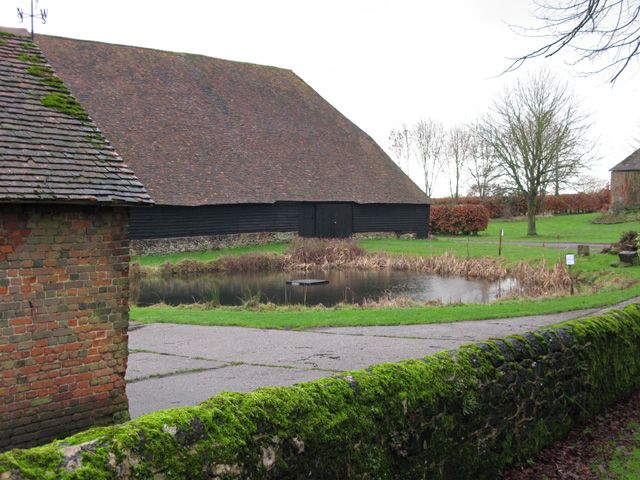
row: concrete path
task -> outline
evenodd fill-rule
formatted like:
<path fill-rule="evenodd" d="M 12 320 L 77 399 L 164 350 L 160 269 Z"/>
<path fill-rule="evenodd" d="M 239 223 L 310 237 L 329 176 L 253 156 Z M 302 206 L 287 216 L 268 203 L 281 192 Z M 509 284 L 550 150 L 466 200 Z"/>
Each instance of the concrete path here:
<path fill-rule="evenodd" d="M 471 342 L 529 331 L 565 320 L 598 313 L 595 309 L 560 314 L 444 324 L 395 326 L 326 328 L 298 331 L 253 329 L 236 327 L 215 327 L 169 324 L 135 325 L 130 333 L 129 345 L 131 351 L 127 373 L 130 413 L 134 418 L 146 413 L 161 409 L 197 404 L 222 391 L 250 391 L 262 386 L 277 386 L 312 380 L 346 370 L 360 369 L 377 363 L 422 357 Z M 640 301 L 636 298 L 618 306 Z"/>

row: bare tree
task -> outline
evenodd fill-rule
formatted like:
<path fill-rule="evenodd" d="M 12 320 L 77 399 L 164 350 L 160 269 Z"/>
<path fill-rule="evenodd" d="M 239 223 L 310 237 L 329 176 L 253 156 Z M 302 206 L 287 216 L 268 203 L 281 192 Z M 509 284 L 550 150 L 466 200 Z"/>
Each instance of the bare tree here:
<path fill-rule="evenodd" d="M 408 173 L 412 154 L 412 137 L 411 132 L 405 124 L 400 129 L 391 131 L 389 139 L 391 144 L 391 149 L 398 162 L 401 169 Z"/>
<path fill-rule="evenodd" d="M 484 198 L 492 193 L 502 173 L 499 167 L 497 158 L 492 146 L 491 142 L 485 140 L 481 134 L 480 125 L 475 125 L 471 127 L 469 159 L 466 165 L 466 170 L 470 179 L 470 190 L 473 194 Z"/>
<path fill-rule="evenodd" d="M 437 178 L 442 169 L 442 160 L 445 143 L 445 134 L 443 126 L 441 123 L 429 118 L 429 119 L 419 121 L 412 127 L 411 132 L 414 145 L 416 150 L 418 163 L 422 170 L 424 177 L 425 191 L 427 196 L 431 197 L 434 185 Z"/>
<path fill-rule="evenodd" d="M 526 33 L 536 35 L 548 40 L 539 48 L 523 56 L 516 58 L 507 71 L 515 70 L 528 59 L 539 57 L 550 57 L 563 50 L 570 49 L 577 55 L 576 63 L 592 63 L 600 60 L 599 66 L 593 73 L 601 72 L 607 70 L 612 72 L 610 79 L 613 83 L 640 54 L 640 0 L 537 0 L 534 15 L 541 25 L 535 28 L 519 28 Z"/>
<path fill-rule="evenodd" d="M 472 144 L 472 135 L 470 130 L 466 126 L 456 125 L 450 129 L 447 137 L 446 148 L 446 158 L 449 168 L 449 183 L 451 196 L 456 199 L 459 197 L 459 189 L 462 173 L 470 155 Z"/>
<path fill-rule="evenodd" d="M 507 90 L 494 104 L 491 112 L 483 119 L 481 132 L 483 137 L 493 148 L 502 170 L 515 191 L 525 197 L 527 202 L 528 235 L 536 235 L 536 197 L 543 194 L 555 178 L 566 179 L 578 173 L 586 164 L 592 146 L 587 139 L 589 125 L 585 116 L 579 113 L 576 100 L 566 85 L 561 84 L 547 72 L 542 72 L 516 84 L 514 88 Z"/>
<path fill-rule="evenodd" d="M 589 175 L 584 175 L 578 179 L 579 188 L 577 188 L 578 191 L 584 193 L 597 193 L 609 187 L 609 181 L 604 179 Z"/>

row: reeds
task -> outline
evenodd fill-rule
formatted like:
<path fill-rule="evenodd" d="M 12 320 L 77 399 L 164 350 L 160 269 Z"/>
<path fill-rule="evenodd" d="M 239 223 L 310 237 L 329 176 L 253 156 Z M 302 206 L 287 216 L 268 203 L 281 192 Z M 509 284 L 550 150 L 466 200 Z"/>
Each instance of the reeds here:
<path fill-rule="evenodd" d="M 314 268 L 325 265 L 330 265 L 334 266 L 347 264 L 352 262 L 367 255 L 366 251 L 355 242 L 357 241 L 350 239 L 339 240 L 296 238 L 291 243 L 285 254 L 288 258 L 290 265 L 297 265 L 297 269 L 305 269 L 305 266 L 311 266 Z"/>

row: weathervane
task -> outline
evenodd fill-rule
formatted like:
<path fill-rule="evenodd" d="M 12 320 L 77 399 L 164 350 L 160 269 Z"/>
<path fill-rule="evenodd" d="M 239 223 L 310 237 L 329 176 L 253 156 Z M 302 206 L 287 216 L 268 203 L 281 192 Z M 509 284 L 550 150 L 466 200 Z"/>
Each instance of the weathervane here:
<path fill-rule="evenodd" d="M 46 24 L 48 12 L 47 9 L 40 9 L 39 13 L 34 13 L 34 0 L 31 0 L 31 7 L 30 14 L 25 13 L 24 10 L 19 7 L 17 9 L 17 13 L 19 18 L 22 23 L 25 17 L 30 18 L 31 22 L 31 35 L 32 41 L 34 38 L 34 18 L 41 20 L 43 24 Z M 35 0 L 35 6 L 37 9 L 38 0 Z"/>

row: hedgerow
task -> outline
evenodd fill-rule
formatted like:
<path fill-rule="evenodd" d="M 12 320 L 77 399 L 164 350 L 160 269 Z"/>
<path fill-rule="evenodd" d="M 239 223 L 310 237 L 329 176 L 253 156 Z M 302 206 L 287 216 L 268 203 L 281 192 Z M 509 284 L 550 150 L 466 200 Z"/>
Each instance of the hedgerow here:
<path fill-rule="evenodd" d="M 430 222 L 429 224 L 430 232 L 453 235 L 462 235 L 475 234 L 479 231 L 486 230 L 489 220 L 489 213 L 488 209 L 481 205 L 473 205 L 433 205 L 430 210 Z"/>
<path fill-rule="evenodd" d="M 604 189 L 598 192 L 554 195 L 547 195 L 537 198 L 537 213 L 541 214 L 545 213 L 562 214 L 588 213 L 605 211 L 609 208 L 610 198 L 610 189 Z M 433 199 L 433 205 L 474 204 L 481 205 L 488 209 L 490 218 L 496 218 L 526 215 L 527 211 L 526 199 L 522 196 L 507 196 L 475 197 L 460 197 L 456 199 L 449 198 Z"/>

